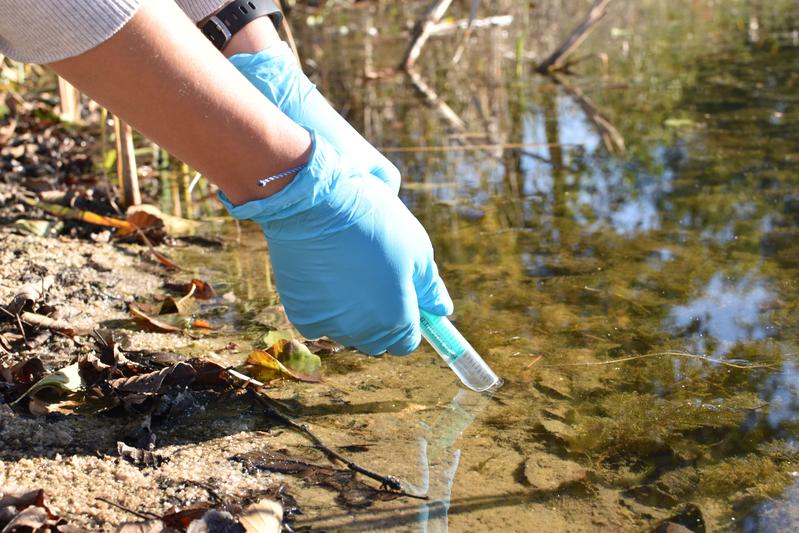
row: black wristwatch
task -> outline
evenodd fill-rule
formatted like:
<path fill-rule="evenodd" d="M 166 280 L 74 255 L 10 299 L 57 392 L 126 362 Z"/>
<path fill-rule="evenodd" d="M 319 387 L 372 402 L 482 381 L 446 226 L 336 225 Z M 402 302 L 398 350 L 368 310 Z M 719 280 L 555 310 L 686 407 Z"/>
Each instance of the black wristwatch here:
<path fill-rule="evenodd" d="M 214 44 L 217 49 L 222 50 L 232 37 L 236 33 L 248 23 L 257 18 L 268 15 L 277 30 L 282 20 L 282 13 L 273 0 L 234 0 L 219 11 L 198 24 L 203 34 Z"/>

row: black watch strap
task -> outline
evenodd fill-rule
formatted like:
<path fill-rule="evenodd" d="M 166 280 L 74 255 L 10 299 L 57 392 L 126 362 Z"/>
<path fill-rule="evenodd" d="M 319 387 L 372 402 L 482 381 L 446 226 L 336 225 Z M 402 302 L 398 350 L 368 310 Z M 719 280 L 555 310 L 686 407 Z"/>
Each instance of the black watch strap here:
<path fill-rule="evenodd" d="M 199 23 L 199 27 L 204 35 L 214 44 L 217 49 L 222 50 L 234 35 L 249 22 L 263 16 L 269 16 L 277 30 L 282 20 L 282 13 L 273 0 L 234 0 L 212 16 Z"/>

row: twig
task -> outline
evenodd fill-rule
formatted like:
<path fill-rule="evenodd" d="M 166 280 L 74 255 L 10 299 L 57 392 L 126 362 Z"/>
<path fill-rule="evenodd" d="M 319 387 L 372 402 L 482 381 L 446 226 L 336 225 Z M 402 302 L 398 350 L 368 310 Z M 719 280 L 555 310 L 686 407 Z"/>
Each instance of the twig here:
<path fill-rule="evenodd" d="M 744 369 L 773 368 L 774 364 L 757 364 L 753 363 L 744 365 L 722 360 L 699 354 L 693 354 L 686 352 L 668 351 L 664 351 L 625 357 L 621 358 L 604 361 L 598 361 L 578 363 L 567 363 L 547 365 L 543 365 L 542 368 L 554 368 L 584 366 L 602 366 L 615 364 L 648 358 L 668 356 L 691 358 L 714 363 L 733 368 L 740 369 Z"/>
<path fill-rule="evenodd" d="M 435 108 L 450 125 L 457 131 L 464 132 L 466 128 L 465 123 L 449 105 L 442 99 L 438 95 L 426 82 L 416 69 L 411 66 L 407 67 L 407 73 L 416 89 L 422 94 L 430 105 Z"/>
<path fill-rule="evenodd" d="M 594 0 L 593 4 L 583 20 L 571 33 L 561 45 L 537 67 L 537 71 L 541 73 L 545 73 L 559 70 L 564 59 L 574 51 L 585 39 L 604 15 L 607 7 L 611 0 Z"/>
<path fill-rule="evenodd" d="M 123 505 L 101 496 L 97 496 L 96 499 L 104 502 L 136 516 L 145 520 L 157 519 L 161 519 L 161 516 L 150 512 L 142 513 L 127 507 Z"/>
<path fill-rule="evenodd" d="M 472 29 L 507 26 L 513 23 L 513 15 L 501 15 L 472 20 L 466 19 L 462 19 L 455 21 L 448 21 L 436 23 L 427 29 L 429 36 L 436 36 L 445 35 L 460 30 L 465 30 L 464 39 L 467 39 Z"/>
<path fill-rule="evenodd" d="M 28 341 L 25 330 L 24 329 L 22 320 L 19 314 L 18 314 L 14 316 L 16 316 L 18 326 L 22 335 L 24 343 L 27 345 Z"/>
<path fill-rule="evenodd" d="M 51 330 L 71 337 L 84 334 L 84 331 L 74 326 L 65 320 L 51 318 L 51 317 L 31 312 L 24 312 L 17 316 L 23 322 L 41 328 Z"/>
<path fill-rule="evenodd" d="M 376 481 L 380 483 L 382 487 L 386 487 L 394 491 L 403 492 L 401 483 L 396 477 L 388 475 L 385 476 L 367 469 L 351 461 L 323 443 L 320 438 L 313 433 L 306 425 L 297 422 L 287 415 L 286 415 L 269 403 L 269 399 L 257 390 L 249 389 L 253 392 L 255 400 L 266 410 L 269 415 L 291 428 L 303 434 L 313 442 L 325 455 L 342 463 L 352 470 Z M 413 495 L 402 493 L 406 496 L 413 496 Z"/>
<path fill-rule="evenodd" d="M 401 66 L 407 70 L 413 67 L 429 37 L 431 29 L 439 22 L 451 4 L 453 0 L 434 0 L 427 10 L 416 23 L 413 30 L 411 41 L 403 59 Z"/>

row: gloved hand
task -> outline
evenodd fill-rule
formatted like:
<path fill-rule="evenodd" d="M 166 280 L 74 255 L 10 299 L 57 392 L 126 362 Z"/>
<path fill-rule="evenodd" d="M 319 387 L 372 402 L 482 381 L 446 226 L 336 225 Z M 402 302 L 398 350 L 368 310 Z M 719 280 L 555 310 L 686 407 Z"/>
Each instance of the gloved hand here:
<path fill-rule="evenodd" d="M 361 166 L 385 182 L 396 195 L 400 186 L 400 171 L 368 142 L 343 118 L 335 111 L 300 69 L 288 45 L 282 41 L 254 54 L 238 54 L 229 58 L 232 64 L 271 101 L 289 117 L 300 125 L 314 130 L 336 148 L 352 166 Z"/>
<path fill-rule="evenodd" d="M 373 355 L 387 351 L 394 354 L 408 354 L 420 343 L 419 308 L 445 316 L 452 312 L 453 305 L 435 265 L 431 243 L 424 229 L 387 184 L 363 169 L 351 167 L 332 145 L 311 130 L 314 146 L 309 162 L 284 189 L 269 197 L 235 206 L 221 194 L 222 201 L 234 218 L 254 220 L 262 227 L 267 239 L 278 291 L 290 320 L 304 336 L 311 338 L 325 336 Z"/>

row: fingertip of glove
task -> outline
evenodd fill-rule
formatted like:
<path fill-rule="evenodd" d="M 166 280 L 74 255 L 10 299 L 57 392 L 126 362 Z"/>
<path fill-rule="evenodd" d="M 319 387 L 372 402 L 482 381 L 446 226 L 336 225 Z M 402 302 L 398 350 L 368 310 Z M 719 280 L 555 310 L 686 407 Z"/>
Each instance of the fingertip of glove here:
<path fill-rule="evenodd" d="M 454 305 L 452 300 L 443 284 L 444 283 L 439 283 L 438 287 L 428 295 L 433 297 L 426 298 L 420 297 L 420 307 L 426 311 L 441 316 L 450 316 L 454 311 Z"/>
<path fill-rule="evenodd" d="M 421 334 L 418 327 L 411 327 L 410 331 L 401 339 L 388 348 L 387 352 L 392 355 L 399 356 L 407 355 L 415 351 L 419 346 L 421 342 Z"/>
<path fill-rule="evenodd" d="M 387 162 L 389 164 L 372 169 L 371 173 L 387 185 L 394 195 L 398 194 L 401 184 L 401 175 L 399 170 L 393 165 Z"/>

